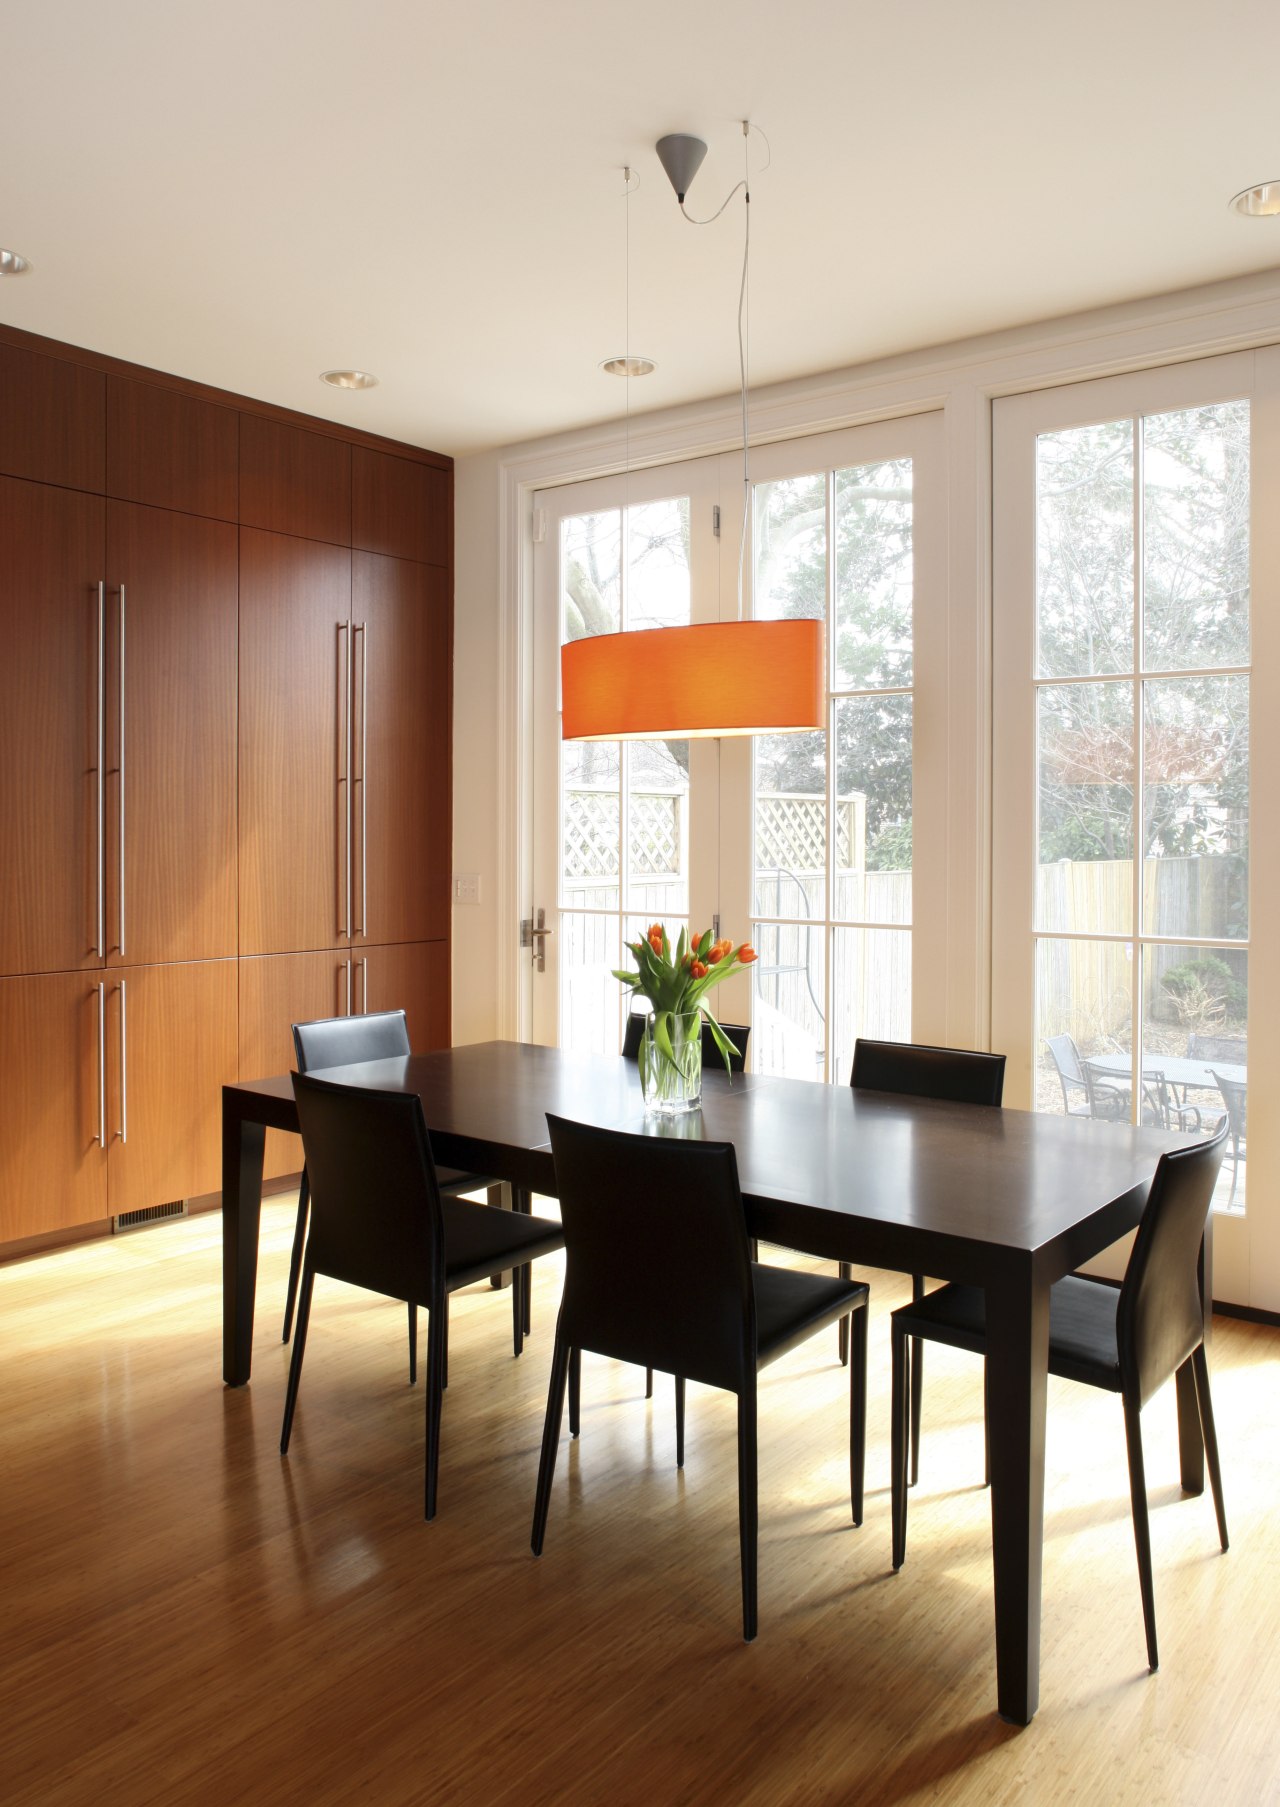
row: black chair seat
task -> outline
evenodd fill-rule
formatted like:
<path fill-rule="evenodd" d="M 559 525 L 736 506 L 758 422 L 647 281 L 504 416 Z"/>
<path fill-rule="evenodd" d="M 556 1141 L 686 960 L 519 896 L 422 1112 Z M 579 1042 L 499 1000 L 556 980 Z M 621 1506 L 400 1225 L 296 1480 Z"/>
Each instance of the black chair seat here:
<path fill-rule="evenodd" d="M 828 1325 L 846 1317 L 850 1311 L 866 1304 L 870 1290 L 864 1283 L 851 1283 L 841 1278 L 753 1263 L 751 1269 L 755 1295 L 757 1332 L 756 1353 L 759 1367 L 773 1362 Z"/>
<path fill-rule="evenodd" d="M 1051 1288 L 1049 1370 L 1054 1375 L 1115 1392 L 1122 1391 L 1116 1324 L 1119 1288 L 1078 1276 L 1068 1276 Z M 985 1293 L 981 1287 L 949 1283 L 895 1313 L 906 1335 L 923 1337 L 978 1353 L 986 1352 Z"/>
<path fill-rule="evenodd" d="M 452 1198 L 442 1198 L 445 1250 L 446 1290 L 454 1291 L 505 1270 L 519 1266 L 563 1246 L 564 1240 L 560 1225 L 551 1220 L 496 1210 L 489 1207 Z"/>

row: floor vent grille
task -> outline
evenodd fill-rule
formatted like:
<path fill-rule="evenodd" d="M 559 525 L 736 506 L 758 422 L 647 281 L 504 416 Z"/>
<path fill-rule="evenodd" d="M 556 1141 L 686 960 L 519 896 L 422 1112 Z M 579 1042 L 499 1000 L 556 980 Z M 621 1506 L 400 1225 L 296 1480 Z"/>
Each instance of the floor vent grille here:
<path fill-rule="evenodd" d="M 183 1199 L 151 1207 L 136 1210 L 116 1215 L 112 1220 L 112 1234 L 118 1234 L 128 1232 L 164 1221 L 187 1216 L 187 1201 Z"/>

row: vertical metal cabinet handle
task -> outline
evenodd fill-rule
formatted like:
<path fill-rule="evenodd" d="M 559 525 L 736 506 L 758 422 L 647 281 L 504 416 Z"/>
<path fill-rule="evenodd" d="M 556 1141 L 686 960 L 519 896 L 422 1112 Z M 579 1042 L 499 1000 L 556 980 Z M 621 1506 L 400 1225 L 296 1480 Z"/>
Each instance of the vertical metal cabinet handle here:
<path fill-rule="evenodd" d="M 345 962 L 346 976 L 346 1009 L 345 1013 L 348 1018 L 352 1015 L 352 962 L 349 957 Z"/>
<path fill-rule="evenodd" d="M 105 1036 L 105 983 L 99 982 L 96 987 L 98 999 L 98 1073 L 99 1117 L 98 1142 L 105 1150 L 106 1144 L 106 1080 L 105 1069 L 106 1059 Z"/>
<path fill-rule="evenodd" d="M 127 1143 L 127 1013 L 126 982 L 122 979 L 119 986 L 120 998 L 120 1052 L 121 1074 L 121 1105 L 119 1138 L 122 1144 Z"/>
<path fill-rule="evenodd" d="M 360 935 L 367 935 L 367 798 L 368 794 L 367 773 L 367 671 L 368 646 L 367 623 L 361 622 L 357 630 L 361 637 L 361 741 L 360 764 L 361 831 L 361 906 Z"/>
<path fill-rule="evenodd" d="M 105 579 L 98 581 L 97 701 L 96 750 L 97 772 L 96 826 L 97 840 L 97 896 L 96 953 L 99 959 L 105 958 L 104 865 L 104 783 L 105 727 Z"/>
<path fill-rule="evenodd" d="M 125 832 L 126 815 L 125 792 L 125 711 L 126 702 L 125 679 L 126 589 L 122 582 L 119 589 L 120 616 L 119 637 L 119 843 L 118 900 L 118 951 L 122 957 L 125 951 Z"/>
<path fill-rule="evenodd" d="M 361 999 L 360 1014 L 367 1014 L 369 1010 L 367 966 L 368 966 L 367 957 L 361 959 L 359 963 L 361 971 L 361 984 L 360 995 Z"/>
<path fill-rule="evenodd" d="M 349 885 L 350 881 L 350 799 L 349 795 L 350 711 L 350 622 L 337 622 L 339 646 L 345 648 L 341 685 L 342 710 L 338 735 L 338 767 L 337 785 L 342 790 L 343 806 L 342 814 L 345 854 L 345 866 L 338 885 L 339 915 L 338 933 L 345 935 L 350 933 Z"/>

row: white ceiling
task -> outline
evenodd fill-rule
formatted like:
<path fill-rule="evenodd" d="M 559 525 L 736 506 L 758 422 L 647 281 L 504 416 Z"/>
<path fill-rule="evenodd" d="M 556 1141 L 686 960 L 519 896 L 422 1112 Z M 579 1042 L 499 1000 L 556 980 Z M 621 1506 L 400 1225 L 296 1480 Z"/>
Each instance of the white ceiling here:
<path fill-rule="evenodd" d="M 1225 205 L 1235 190 L 1280 175 L 1275 88 L 1280 16 L 1275 0 L 790 0 L 643 0 L 362 0 L 0 0 L 0 241 L 32 259 L 32 274 L 0 281 L 0 318 L 30 330 L 456 454 L 619 415 L 623 387 L 596 367 L 624 340 L 624 162 L 642 175 L 631 205 L 631 346 L 658 359 L 658 373 L 631 387 L 637 412 L 733 390 L 742 204 L 702 231 L 685 224 L 651 147 L 662 132 L 692 130 L 712 146 L 688 205 L 709 214 L 742 172 L 742 115 L 768 132 L 773 162 L 753 136 L 751 342 L 753 383 L 766 383 L 1056 314 L 1280 265 L 1280 220 L 1243 221 Z M 370 368 L 382 385 L 368 394 L 336 394 L 316 381 L 323 367 Z"/>

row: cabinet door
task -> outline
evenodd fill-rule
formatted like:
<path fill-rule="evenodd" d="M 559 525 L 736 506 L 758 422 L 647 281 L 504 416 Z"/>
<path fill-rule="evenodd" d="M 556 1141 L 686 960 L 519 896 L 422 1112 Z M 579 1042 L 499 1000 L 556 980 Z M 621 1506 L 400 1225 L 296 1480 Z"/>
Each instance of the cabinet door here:
<path fill-rule="evenodd" d="M 351 858 L 347 796 L 350 683 L 350 552 L 344 549 L 242 527 L 240 537 L 239 734 L 239 916 L 241 952 L 255 954 L 333 947 L 346 938 L 350 916 L 349 889 Z"/>
<path fill-rule="evenodd" d="M 221 1088 L 237 1077 L 236 966 L 234 959 L 118 969 L 107 975 L 106 1045 L 107 1049 L 108 1197 L 112 1215 L 216 1191 L 221 1186 Z"/>
<path fill-rule="evenodd" d="M 344 440 L 244 413 L 240 417 L 240 520 L 243 525 L 349 546 L 351 542 L 351 447 Z"/>
<path fill-rule="evenodd" d="M 104 574 L 104 505 L 100 499 L 43 484 L 0 477 L 0 759 L 0 973 L 68 971 L 101 963 L 104 930 L 99 825 L 103 778 L 100 766 L 102 659 L 100 584 Z"/>
<path fill-rule="evenodd" d="M 75 362 L 0 343 L 0 471 L 19 477 L 98 493 L 104 488 L 105 414 L 106 376 Z"/>
<path fill-rule="evenodd" d="M 0 979 L 0 1237 L 1 1243 L 107 1217 L 106 1102 L 104 1094 L 105 1000 L 93 975 L 75 973 Z"/>
<path fill-rule="evenodd" d="M 352 555 L 352 637 L 354 658 L 352 831 L 354 941 L 381 944 L 444 939 L 450 931 L 451 787 L 450 777 L 451 625 L 446 574 L 435 567 L 359 552 Z"/>
<path fill-rule="evenodd" d="M 236 953 L 236 738 L 237 530 L 231 524 L 115 501 L 108 506 L 107 829 L 107 948 L 111 964 L 214 959 Z"/>
<path fill-rule="evenodd" d="M 450 993 L 450 947 L 446 940 L 408 945 L 371 947 L 360 951 L 355 958 L 355 1007 L 362 1013 L 404 1008 L 411 1047 L 416 1053 L 446 1047 L 451 1044 Z"/>
<path fill-rule="evenodd" d="M 290 1071 L 296 1066 L 291 1024 L 351 1013 L 354 981 L 353 964 L 345 953 L 321 952 L 249 958 L 239 960 L 239 1077 L 246 1081 Z M 304 1162 L 299 1137 L 270 1129 L 265 1140 L 264 1175 L 267 1179 L 300 1172 Z"/>
<path fill-rule="evenodd" d="M 448 567 L 451 553 L 451 476 L 443 470 L 357 445 L 351 453 L 351 545 L 359 549 Z"/>
<path fill-rule="evenodd" d="M 110 496 L 230 521 L 237 520 L 239 419 L 237 410 L 152 384 L 112 374 L 107 380 L 107 486 Z"/>

